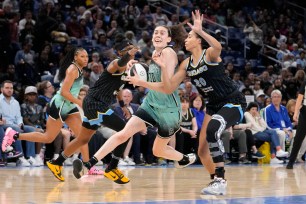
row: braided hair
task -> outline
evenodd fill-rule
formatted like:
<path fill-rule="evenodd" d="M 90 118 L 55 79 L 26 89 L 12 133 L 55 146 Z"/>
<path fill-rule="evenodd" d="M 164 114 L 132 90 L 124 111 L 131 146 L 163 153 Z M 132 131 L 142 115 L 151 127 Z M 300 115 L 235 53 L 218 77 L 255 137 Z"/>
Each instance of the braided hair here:
<path fill-rule="evenodd" d="M 80 47 L 72 47 L 67 53 L 64 57 L 60 63 L 59 75 L 58 76 L 59 81 L 60 81 L 64 80 L 66 75 L 66 71 L 70 65 L 71 65 L 74 60 L 74 58 L 78 53 L 79 52 L 85 50 L 84 48 Z"/>

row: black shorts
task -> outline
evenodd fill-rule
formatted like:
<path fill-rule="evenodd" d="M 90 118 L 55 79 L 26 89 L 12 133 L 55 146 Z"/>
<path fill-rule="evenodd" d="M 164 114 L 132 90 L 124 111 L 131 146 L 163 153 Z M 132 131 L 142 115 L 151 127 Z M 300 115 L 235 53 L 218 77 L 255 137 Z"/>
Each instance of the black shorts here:
<path fill-rule="evenodd" d="M 48 116 L 56 120 L 60 118 L 63 123 L 67 118 L 70 115 L 74 114 L 79 113 L 79 111 L 77 107 L 72 103 L 68 101 L 63 101 L 59 107 L 56 106 L 55 101 L 54 99 L 48 106 L 47 108 L 47 112 Z"/>
<path fill-rule="evenodd" d="M 116 131 L 121 131 L 124 127 L 126 123 L 123 119 L 112 110 L 110 106 L 90 96 L 86 96 L 83 102 L 83 106 L 84 116 L 82 126 L 88 129 L 95 130 L 97 130 L 103 123 L 103 125 Z"/>
<path fill-rule="evenodd" d="M 247 104 L 244 95 L 240 92 L 235 93 L 237 94 L 232 95 L 226 99 L 225 99 L 222 101 L 214 102 L 210 102 L 206 104 L 206 113 L 211 116 L 215 114 L 223 107 L 227 104 L 240 105 L 243 112 L 245 111 Z"/>

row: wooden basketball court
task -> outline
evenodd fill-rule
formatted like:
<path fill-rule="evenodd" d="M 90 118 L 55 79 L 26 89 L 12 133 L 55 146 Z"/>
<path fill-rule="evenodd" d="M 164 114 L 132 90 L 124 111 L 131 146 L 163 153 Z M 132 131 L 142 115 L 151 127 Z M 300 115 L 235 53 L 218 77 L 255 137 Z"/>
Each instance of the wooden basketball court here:
<path fill-rule="evenodd" d="M 180 203 L 244 203 L 252 203 L 257 204 L 266 203 L 270 204 L 275 203 L 306 203 L 306 165 L 300 163 L 292 170 L 287 170 L 284 165 L 232 165 L 226 166 L 226 176 L 228 180 L 227 196 L 200 195 L 200 190 L 210 182 L 208 174 L 202 166 L 196 165 L 183 169 L 176 169 L 172 166 L 164 167 L 120 167 L 123 171 L 132 181 L 125 185 L 116 184 L 107 179 L 102 176 L 86 176 L 79 180 L 75 179 L 72 174 L 72 167 L 64 167 L 65 182 L 60 182 L 54 178 L 50 171 L 45 167 L 37 167 L 33 168 L 25 167 L 20 168 L 16 167 L 5 167 L 0 169 L 0 181 L 2 187 L 0 191 L 0 204 L 10 204 L 29 203 L 33 204 L 50 203 Z"/>

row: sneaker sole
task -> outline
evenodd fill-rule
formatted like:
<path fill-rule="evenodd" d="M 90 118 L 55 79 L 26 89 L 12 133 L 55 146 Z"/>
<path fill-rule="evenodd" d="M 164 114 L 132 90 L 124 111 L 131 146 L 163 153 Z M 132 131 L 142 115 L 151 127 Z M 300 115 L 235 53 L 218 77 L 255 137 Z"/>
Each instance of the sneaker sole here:
<path fill-rule="evenodd" d="M 77 159 L 73 162 L 73 173 L 76 178 L 79 179 L 82 177 L 81 173 L 83 170 L 83 164 L 81 160 Z"/>
<path fill-rule="evenodd" d="M 206 191 L 202 191 L 201 194 L 204 195 L 226 195 L 226 193 L 224 192 L 218 192 L 220 193 Z"/>

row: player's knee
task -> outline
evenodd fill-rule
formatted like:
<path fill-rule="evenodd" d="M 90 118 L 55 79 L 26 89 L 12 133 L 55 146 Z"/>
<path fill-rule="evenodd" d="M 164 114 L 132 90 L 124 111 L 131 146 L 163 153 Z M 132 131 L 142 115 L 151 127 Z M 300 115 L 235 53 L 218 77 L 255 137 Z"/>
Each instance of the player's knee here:
<path fill-rule="evenodd" d="M 226 123 L 223 117 L 219 115 L 213 115 L 212 119 L 211 120 L 208 124 L 207 129 L 207 136 L 206 141 L 207 139 L 208 143 L 212 143 L 215 142 L 220 139 L 221 135 L 224 130 L 226 126 Z"/>

